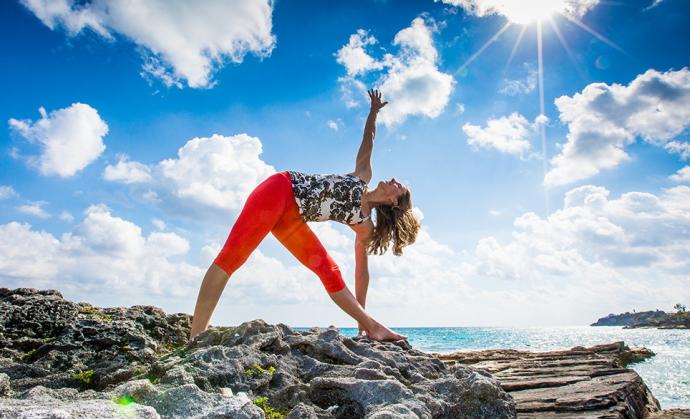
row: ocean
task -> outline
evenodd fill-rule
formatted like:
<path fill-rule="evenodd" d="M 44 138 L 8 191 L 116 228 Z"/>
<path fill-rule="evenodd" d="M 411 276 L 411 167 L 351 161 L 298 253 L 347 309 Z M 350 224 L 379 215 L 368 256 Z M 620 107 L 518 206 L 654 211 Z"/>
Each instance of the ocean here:
<path fill-rule="evenodd" d="M 417 349 L 428 352 L 470 351 L 483 349 L 506 348 L 538 352 L 622 341 L 630 347 L 644 346 L 657 353 L 654 357 L 629 366 L 640 375 L 664 409 L 675 408 L 690 408 L 690 330 L 624 329 L 620 326 L 591 327 L 587 326 L 570 326 L 568 327 L 537 327 L 531 328 L 497 327 L 409 328 L 391 328 L 396 332 L 406 335 L 411 345 Z M 339 328 L 340 332 L 346 336 L 356 336 L 357 328 Z M 299 330 L 308 330 L 308 328 L 295 328 Z"/>

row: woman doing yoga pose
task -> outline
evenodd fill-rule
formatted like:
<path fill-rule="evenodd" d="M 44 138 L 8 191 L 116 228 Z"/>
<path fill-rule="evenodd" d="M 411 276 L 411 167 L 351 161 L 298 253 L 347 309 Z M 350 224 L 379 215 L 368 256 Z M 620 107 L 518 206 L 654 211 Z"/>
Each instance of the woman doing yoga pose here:
<path fill-rule="evenodd" d="M 411 195 L 408 188 L 393 178 L 387 181 L 380 181 L 375 189 L 368 191 L 367 186 L 372 177 L 371 159 L 377 114 L 388 102 L 382 102 L 379 91 L 368 91 L 372 105 L 365 125 L 363 139 L 356 158 L 355 171 L 344 175 L 331 174 L 325 175 L 286 171 L 273 174 L 256 187 L 248 197 L 223 247 L 204 277 L 197 299 L 191 331 L 192 338 L 206 329 L 223 290 L 229 278 L 245 261 L 266 235 L 270 232 L 303 264 L 319 277 L 332 300 L 358 323 L 360 333 L 365 332 L 370 339 L 381 340 L 407 339 L 378 322 L 364 310 L 369 280 L 367 259 L 369 254 L 382 254 L 392 245 L 393 253 L 400 257 L 402 248 L 414 242 L 421 224 L 412 211 Z M 306 222 L 328 220 L 342 222 L 355 231 L 355 298 L 344 282 L 339 269 Z M 371 219 L 371 212 L 376 211 L 376 226 Z"/>

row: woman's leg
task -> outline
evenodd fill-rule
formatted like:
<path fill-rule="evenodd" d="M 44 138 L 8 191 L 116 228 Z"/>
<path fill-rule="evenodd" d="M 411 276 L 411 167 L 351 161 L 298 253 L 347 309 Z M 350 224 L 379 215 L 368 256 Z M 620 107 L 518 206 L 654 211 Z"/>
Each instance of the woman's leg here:
<path fill-rule="evenodd" d="M 275 237 L 305 266 L 311 270 L 319 277 L 332 300 L 345 312 L 364 326 L 367 330 L 371 330 L 375 325 L 375 320 L 366 312 L 346 286 L 339 269 L 336 263 L 327 252 L 317 237 L 305 222 L 300 218 L 297 208 L 289 205 L 284 214 L 272 230 Z"/>
<path fill-rule="evenodd" d="M 281 217 L 292 194 L 290 180 L 282 173 L 278 173 L 271 176 L 255 188 L 247 199 L 241 212 L 232 228 L 222 249 L 208 270 L 202 282 L 195 307 L 190 336 L 192 338 L 207 328 L 212 314 L 230 276 L 243 264 Z"/>

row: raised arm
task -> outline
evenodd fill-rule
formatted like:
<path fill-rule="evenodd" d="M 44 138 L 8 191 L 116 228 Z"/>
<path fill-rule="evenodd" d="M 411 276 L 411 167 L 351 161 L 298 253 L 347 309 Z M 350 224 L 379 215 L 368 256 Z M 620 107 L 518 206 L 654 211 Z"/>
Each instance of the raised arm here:
<path fill-rule="evenodd" d="M 371 103 L 370 111 L 365 124 L 364 130 L 363 139 L 358 152 L 356 160 L 356 167 L 354 173 L 368 183 L 371 179 L 372 175 L 371 157 L 376 129 L 376 118 L 379 110 L 385 106 L 388 102 L 382 102 L 381 93 L 377 90 L 368 90 Z"/>

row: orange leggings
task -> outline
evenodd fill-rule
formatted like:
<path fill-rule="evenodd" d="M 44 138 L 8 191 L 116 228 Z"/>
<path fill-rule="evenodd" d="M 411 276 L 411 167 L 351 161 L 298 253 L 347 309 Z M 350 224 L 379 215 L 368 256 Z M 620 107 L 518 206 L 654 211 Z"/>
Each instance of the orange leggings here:
<path fill-rule="evenodd" d="M 322 244 L 300 215 L 293 193 L 291 181 L 288 172 L 280 172 L 270 176 L 255 188 L 248 197 L 241 212 L 232 228 L 224 245 L 213 262 L 231 276 L 248 258 L 248 257 L 270 231 L 301 263 L 318 275 L 328 293 L 340 291 L 346 286 L 338 266 L 326 251 Z"/>

